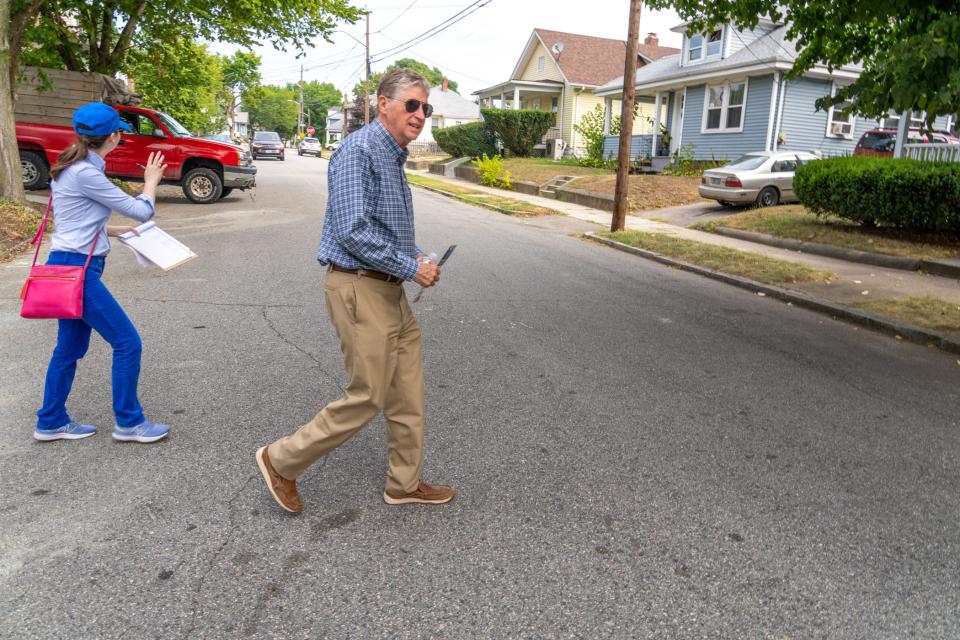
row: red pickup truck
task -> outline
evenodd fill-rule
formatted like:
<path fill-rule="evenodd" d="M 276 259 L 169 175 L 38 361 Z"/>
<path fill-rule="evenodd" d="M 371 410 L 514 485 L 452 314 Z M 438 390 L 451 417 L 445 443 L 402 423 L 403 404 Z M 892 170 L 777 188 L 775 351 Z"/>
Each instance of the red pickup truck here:
<path fill-rule="evenodd" d="M 119 146 L 105 158 L 107 176 L 142 181 L 143 171 L 140 165 L 145 164 L 150 153 L 156 151 L 163 152 L 167 166 L 163 183 L 180 185 L 187 198 L 196 203 L 213 203 L 234 190 L 254 187 L 257 168 L 253 166 L 248 152 L 236 145 L 193 137 L 184 127 L 167 114 L 136 106 L 114 105 L 121 118 L 131 126 L 132 132 L 124 132 Z M 47 186 L 49 168 L 60 154 L 76 140 L 71 127 L 21 121 L 17 116 L 16 133 L 24 179 L 24 188 L 41 189 Z"/>

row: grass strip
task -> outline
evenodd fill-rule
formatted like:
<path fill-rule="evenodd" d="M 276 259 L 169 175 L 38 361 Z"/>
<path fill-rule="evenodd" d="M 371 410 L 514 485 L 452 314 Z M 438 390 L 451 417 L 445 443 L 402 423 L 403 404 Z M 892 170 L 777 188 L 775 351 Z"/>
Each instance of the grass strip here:
<path fill-rule="evenodd" d="M 881 299 L 858 302 L 853 305 L 859 308 L 915 325 L 947 333 L 960 334 L 960 304 L 931 297 L 912 297 Z"/>
<path fill-rule="evenodd" d="M 777 207 L 753 210 L 729 216 L 720 221 L 701 225 L 706 230 L 712 230 L 716 225 L 781 237 L 894 256 L 934 259 L 960 257 L 960 238 L 942 234 L 913 234 L 900 230 L 885 228 L 865 228 L 861 225 L 832 217 L 821 218 L 809 212 L 801 205 L 788 205 Z"/>
<path fill-rule="evenodd" d="M 477 206 L 520 217 L 532 217 L 554 215 L 563 215 L 562 212 L 540 206 L 524 201 L 505 197 L 463 187 L 443 181 L 431 179 L 418 175 L 408 173 L 407 178 L 410 185 L 418 186 L 443 193 L 458 200 Z"/>
<path fill-rule="evenodd" d="M 0 199 L 0 262 L 5 262 L 10 260 L 26 248 L 37 230 L 44 212 L 33 206 Z"/>
<path fill-rule="evenodd" d="M 810 268 L 799 264 L 767 257 L 762 255 L 676 237 L 665 234 L 634 231 L 612 232 L 597 233 L 599 236 L 713 270 L 743 277 L 767 284 L 775 284 L 809 282 L 825 282 L 836 278 L 836 274 Z"/>

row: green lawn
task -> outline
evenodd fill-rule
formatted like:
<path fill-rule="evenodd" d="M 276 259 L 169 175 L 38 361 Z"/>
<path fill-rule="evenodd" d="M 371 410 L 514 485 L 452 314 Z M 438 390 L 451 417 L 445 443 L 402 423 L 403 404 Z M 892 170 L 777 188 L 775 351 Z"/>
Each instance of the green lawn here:
<path fill-rule="evenodd" d="M 787 205 L 746 211 L 717 221 L 716 225 L 782 237 L 889 255 L 932 259 L 960 257 L 960 237 L 943 234 L 914 234 L 896 229 L 866 228 L 858 224 L 830 217 L 821 219 L 809 212 L 801 205 Z M 709 222 L 704 228 L 711 229 Z"/>

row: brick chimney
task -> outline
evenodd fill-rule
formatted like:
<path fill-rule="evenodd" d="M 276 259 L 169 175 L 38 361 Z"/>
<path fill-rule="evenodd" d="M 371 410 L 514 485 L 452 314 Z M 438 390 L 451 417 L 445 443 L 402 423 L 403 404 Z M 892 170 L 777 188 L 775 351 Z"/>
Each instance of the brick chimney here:
<path fill-rule="evenodd" d="M 447 78 L 444 76 L 442 80 L 442 82 L 441 91 L 446 92 L 448 91 L 448 86 L 449 82 Z"/>
<path fill-rule="evenodd" d="M 644 41 L 644 44 L 649 45 L 658 46 L 658 37 L 656 33 L 652 32 L 647 35 Z"/>

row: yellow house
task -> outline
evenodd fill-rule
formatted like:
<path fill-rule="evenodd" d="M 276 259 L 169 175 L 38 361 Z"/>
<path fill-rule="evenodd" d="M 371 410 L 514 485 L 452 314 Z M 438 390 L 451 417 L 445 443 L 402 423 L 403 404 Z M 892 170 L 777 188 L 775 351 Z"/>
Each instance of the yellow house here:
<path fill-rule="evenodd" d="M 613 79 L 623 76 L 626 46 L 624 41 L 547 30 L 536 28 L 532 33 L 508 81 L 474 92 L 485 106 L 551 111 L 557 114 L 556 125 L 545 135 L 546 154 L 553 157 L 564 155 L 582 156 L 586 153 L 584 137 L 575 131 L 574 125 L 580 123 L 584 115 L 604 104 L 604 99 L 594 95 L 594 90 Z M 662 57 L 679 53 L 678 49 L 659 46 L 657 37 L 651 33 L 639 47 L 639 67 Z M 634 122 L 634 134 L 652 133 L 653 104 L 639 103 L 639 110 Z M 613 113 L 619 113 L 620 101 L 613 101 Z"/>

